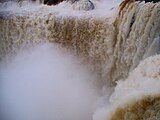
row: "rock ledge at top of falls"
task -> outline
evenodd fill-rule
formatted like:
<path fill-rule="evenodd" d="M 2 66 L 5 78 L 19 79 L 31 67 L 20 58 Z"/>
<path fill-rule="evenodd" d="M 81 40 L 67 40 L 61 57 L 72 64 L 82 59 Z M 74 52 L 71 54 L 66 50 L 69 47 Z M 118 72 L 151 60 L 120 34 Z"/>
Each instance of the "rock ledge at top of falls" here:
<path fill-rule="evenodd" d="M 20 5 L 25 4 L 27 4 L 27 2 L 34 3 L 45 4 L 49 6 L 54 6 L 59 4 L 63 2 L 70 4 L 74 10 L 82 10 L 87 11 L 92 10 L 96 7 L 95 6 L 91 0 L 43 0 L 45 1 L 39 0 L 33 0 L 29 1 L 23 0 L 18 0 L 8 1 L 10 0 L 2 1 L 0 0 L 0 4 L 2 4 L 6 2 L 16 2 Z"/>
<path fill-rule="evenodd" d="M 98 1 L 91 2 L 90 0 L 82 0 L 80 1 L 76 1 L 73 3 L 68 1 L 64 1 L 60 3 L 57 5 L 51 5 L 53 6 L 40 4 L 36 2 L 23 1 L 19 2 L 16 2 L 12 1 L 1 3 L 0 1 L 0 16 L 8 16 L 9 14 L 25 16 L 26 15 L 32 13 L 41 15 L 42 14 L 51 14 L 49 13 L 59 16 L 71 16 L 82 17 L 83 19 L 83 16 L 89 17 L 93 16 L 92 17 L 113 17 L 117 11 L 117 7 L 115 8 L 115 6 L 119 6 L 118 5 L 118 2 L 117 4 L 113 3 L 112 4 L 111 6 L 105 6 L 101 4 L 104 4 Z M 114 6 L 114 8 L 114 9 L 110 9 L 113 8 Z"/>
<path fill-rule="evenodd" d="M 89 0 L 44 0 L 44 4 L 50 5 L 54 5 L 58 4 L 63 1 L 66 1 L 73 5 L 73 9 L 78 10 L 85 10 L 86 11 L 95 9 L 94 8 L 94 4 Z"/>
<path fill-rule="evenodd" d="M 89 0 L 80 0 L 73 3 L 73 9 L 78 10 L 83 10 L 87 11 L 92 10 L 95 8 L 93 3 Z"/>

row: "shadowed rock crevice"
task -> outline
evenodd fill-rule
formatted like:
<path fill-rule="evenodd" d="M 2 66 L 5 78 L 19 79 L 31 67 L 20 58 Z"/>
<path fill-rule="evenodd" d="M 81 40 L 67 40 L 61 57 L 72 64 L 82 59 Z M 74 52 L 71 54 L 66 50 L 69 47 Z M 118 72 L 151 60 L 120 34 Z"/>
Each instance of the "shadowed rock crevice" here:
<path fill-rule="evenodd" d="M 145 1 L 145 3 L 150 2 L 151 2 L 155 3 L 160 1 L 160 0 L 134 0 L 137 1 L 142 1 L 140 2 Z"/>
<path fill-rule="evenodd" d="M 51 5 L 56 5 L 60 3 L 61 2 L 66 1 L 64 0 L 44 0 L 44 4 Z"/>

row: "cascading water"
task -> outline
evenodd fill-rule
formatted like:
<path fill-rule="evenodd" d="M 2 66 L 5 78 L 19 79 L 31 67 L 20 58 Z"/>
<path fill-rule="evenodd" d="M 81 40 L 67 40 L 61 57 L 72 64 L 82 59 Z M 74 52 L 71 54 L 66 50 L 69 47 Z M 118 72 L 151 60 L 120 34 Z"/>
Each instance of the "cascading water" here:
<path fill-rule="evenodd" d="M 11 59 L 18 59 L 21 57 L 13 57 L 21 52 L 19 51 L 29 50 L 33 47 L 43 43 L 57 43 L 74 55 L 80 59 L 81 63 L 87 66 L 98 78 L 97 84 L 100 83 L 100 86 L 115 87 L 115 90 L 109 101 L 109 97 L 110 89 L 102 98 L 103 95 L 96 95 L 103 93 L 96 92 L 91 95 L 84 94 L 82 89 L 76 91 L 76 94 L 82 93 L 82 99 L 87 100 L 82 102 L 82 104 L 86 104 L 91 103 L 88 108 L 95 105 L 92 103 L 97 103 L 95 99 L 98 96 L 100 97 L 100 108 L 98 104 L 97 110 L 87 113 L 91 117 L 94 111 L 93 120 L 135 120 L 158 119 L 159 117 L 160 110 L 158 106 L 160 106 L 159 98 L 160 74 L 160 56 L 158 55 L 160 51 L 160 3 L 154 3 L 134 2 L 134 0 L 126 0 L 117 7 L 115 9 L 115 2 L 117 6 L 119 2 L 115 0 L 111 5 L 102 5 L 110 1 L 99 1 L 92 1 L 95 5 L 95 10 L 87 11 L 79 11 L 73 10 L 73 6 L 69 3 L 65 1 L 56 6 L 49 6 L 25 1 L 18 4 L 17 2 L 6 2 L 0 4 L 0 61 L 12 70 L 10 62 L 14 64 Z M 66 107 L 59 107 L 60 105 L 65 106 L 65 100 L 64 100 L 51 111 L 47 108 L 45 115 L 43 116 L 44 110 L 40 111 L 42 116 L 38 115 L 38 118 L 34 115 L 28 119 L 32 120 L 39 119 L 53 119 L 57 120 L 68 119 L 87 119 L 85 120 L 92 119 L 82 112 L 85 107 L 79 108 L 80 107 L 75 105 L 79 103 L 75 102 L 72 103 L 76 106 L 71 109 L 82 109 L 78 112 L 74 112 L 78 116 L 85 116 L 83 117 L 65 117 L 70 113 L 66 112 Z M 28 116 L 39 113 L 35 109 L 30 113 L 25 113 L 24 109 L 21 115 L 25 117 L 20 120 L 26 120 Z M 82 83 L 74 84 L 80 88 L 85 88 L 86 92 L 91 92 L 87 89 L 92 89 L 92 86 L 85 84 L 90 87 L 76 85 L 84 83 L 86 77 L 82 77 Z M 18 74 L 14 72 L 4 74 L 5 67 L 2 67 L 2 76 L 13 75 L 13 78 L 18 82 L 14 76 L 18 76 Z M 48 68 L 46 64 L 39 68 L 40 63 L 36 67 L 39 69 L 54 71 L 47 75 L 54 74 L 55 70 Z M 15 66 L 22 66 L 17 71 L 23 71 L 23 67 L 27 69 L 27 66 L 22 64 L 31 64 L 28 61 Z M 53 50 L 47 48 L 48 51 L 44 52 L 39 49 L 44 55 L 44 57 L 52 56 L 49 51 Z M 59 108 L 63 109 L 62 116 L 54 117 L 50 114 L 60 114 Z M 48 60 L 55 62 L 52 57 L 48 59 L 44 59 L 44 62 L 48 62 Z M 18 105 L 22 106 L 26 103 L 34 104 L 34 102 L 23 102 L 19 100 L 23 103 Z M 59 97 L 48 97 L 55 102 Z M 65 57 L 60 57 L 60 64 L 64 62 Z M 36 57 L 27 57 L 23 59 L 34 59 L 38 61 Z M 75 67 L 69 67 L 66 69 L 72 69 L 79 73 L 82 71 L 77 71 L 76 71 Z M 50 88 L 49 95 L 52 96 L 52 87 L 48 86 Z M 61 74 L 64 78 L 63 84 L 67 84 L 65 81 L 65 74 Z M 62 97 L 62 99 L 72 100 L 69 97 Z M 32 74 L 21 74 L 25 76 L 32 76 Z M 6 91 L 6 88 L 11 86 L 2 85 Z M 32 98 L 27 92 L 22 93 Z M 11 105 L 14 108 L 19 111 L 17 106 Z M 74 91 L 74 87 L 72 90 L 69 86 L 65 88 Z M 16 98 L 18 93 L 5 93 L 8 94 L 15 94 Z M 49 104 L 54 106 L 56 103 L 49 102 Z M 45 88 L 51 81 L 48 81 L 49 83 L 45 82 Z M 94 86 L 95 91 L 99 91 L 100 88 L 95 88 Z M 42 73 L 41 77 L 47 80 Z M 70 72 L 66 74 L 75 74 L 74 72 Z M 64 68 L 60 66 L 62 73 Z M 73 92 L 67 92 L 67 94 L 73 94 Z M 73 79 L 79 76 L 74 75 Z M 45 117 L 46 113 L 50 118 Z M 11 78 L 6 78 L 3 81 L 7 80 Z M 42 101 L 37 106 L 43 107 L 40 105 Z M 143 60 L 144 60 L 140 65 L 138 64 Z M 57 79 L 55 76 L 51 79 Z M 69 85 L 73 86 L 75 85 L 71 83 Z M 154 57 L 147 58 L 152 55 Z M 28 70 L 32 71 L 32 67 Z M 82 76 L 86 76 L 82 72 Z M 29 107 L 25 109 L 33 109 Z M 36 55 L 33 51 L 33 56 Z M 19 62 L 24 61 L 20 59 Z M 37 57 L 40 59 L 39 54 Z M 51 62 L 48 63 L 52 66 Z M 31 90 L 35 91 L 36 88 Z M 45 56 L 46 53 L 49 56 Z M 66 63 L 67 65 L 72 63 Z M 71 82 L 75 81 L 71 79 Z M 34 82 L 38 82 L 36 79 Z M 17 102 L 19 99 L 15 99 Z M 75 101 L 78 99 L 72 99 Z M 24 54 L 29 55 L 24 52 Z"/>
<path fill-rule="evenodd" d="M 0 21 L 2 23 L 0 28 L 1 30 L 1 37 L 2 41 L 1 48 L 3 50 L 0 50 L 2 58 L 6 53 L 14 52 L 18 49 L 23 46 L 27 47 L 35 45 L 40 42 L 44 42 L 45 39 L 50 42 L 54 42 L 59 43 L 66 48 L 69 48 L 76 55 L 83 56 L 87 62 L 93 65 L 91 69 L 95 70 L 98 74 L 102 74 L 104 64 L 110 62 L 110 56 L 112 56 L 112 52 L 114 41 L 114 27 L 113 23 L 109 21 L 108 15 L 104 13 L 100 16 L 96 17 L 100 13 L 95 11 L 89 12 L 83 12 L 73 11 L 67 3 L 55 7 L 42 6 L 38 5 L 34 6 L 35 5 L 30 6 L 30 4 L 21 8 L 13 9 L 15 12 L 14 14 L 10 13 L 6 14 L 2 14 L 2 18 Z M 28 7 L 36 7 L 30 11 L 28 9 L 26 13 L 26 10 Z M 13 8 L 5 8 L 7 13 L 7 10 Z M 11 31 L 7 29 L 13 29 Z M 70 13 L 72 14 L 67 14 Z"/>

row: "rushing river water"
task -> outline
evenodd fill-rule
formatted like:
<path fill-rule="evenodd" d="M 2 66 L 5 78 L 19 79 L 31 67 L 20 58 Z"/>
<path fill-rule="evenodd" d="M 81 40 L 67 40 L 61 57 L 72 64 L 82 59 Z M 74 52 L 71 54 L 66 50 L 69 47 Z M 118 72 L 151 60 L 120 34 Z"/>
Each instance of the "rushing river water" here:
<path fill-rule="evenodd" d="M 107 1 L 100 1 L 92 0 L 95 6 L 95 10 L 87 11 L 82 11 L 74 10 L 71 3 L 63 2 L 55 6 L 49 6 L 29 1 L 24 1 L 19 3 L 11 1 L 0 3 L 0 70 L 1 94 L 0 109 L 2 120 L 80 120 L 151 120 L 160 120 L 160 56 L 158 55 L 160 52 L 160 3 L 152 3 L 136 2 L 132 1 L 126 2 L 127 0 L 121 3 L 121 0 Z"/>

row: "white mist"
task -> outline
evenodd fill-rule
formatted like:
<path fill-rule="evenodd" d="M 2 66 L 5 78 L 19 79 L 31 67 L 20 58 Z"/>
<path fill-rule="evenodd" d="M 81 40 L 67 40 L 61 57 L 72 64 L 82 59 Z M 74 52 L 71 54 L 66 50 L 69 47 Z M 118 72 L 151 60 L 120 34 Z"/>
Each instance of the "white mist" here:
<path fill-rule="evenodd" d="M 87 70 L 76 58 L 69 54 L 59 47 L 52 44 L 45 44 L 24 52 L 19 53 L 6 67 L 2 69 L 1 76 L 1 95 L 2 99 L 1 103 L 2 105 L 1 109 L 6 118 L 2 118 L 5 120 L 91 120 L 94 109 L 95 109 L 94 104 L 98 97 L 98 89 L 95 84 L 95 78 Z"/>

